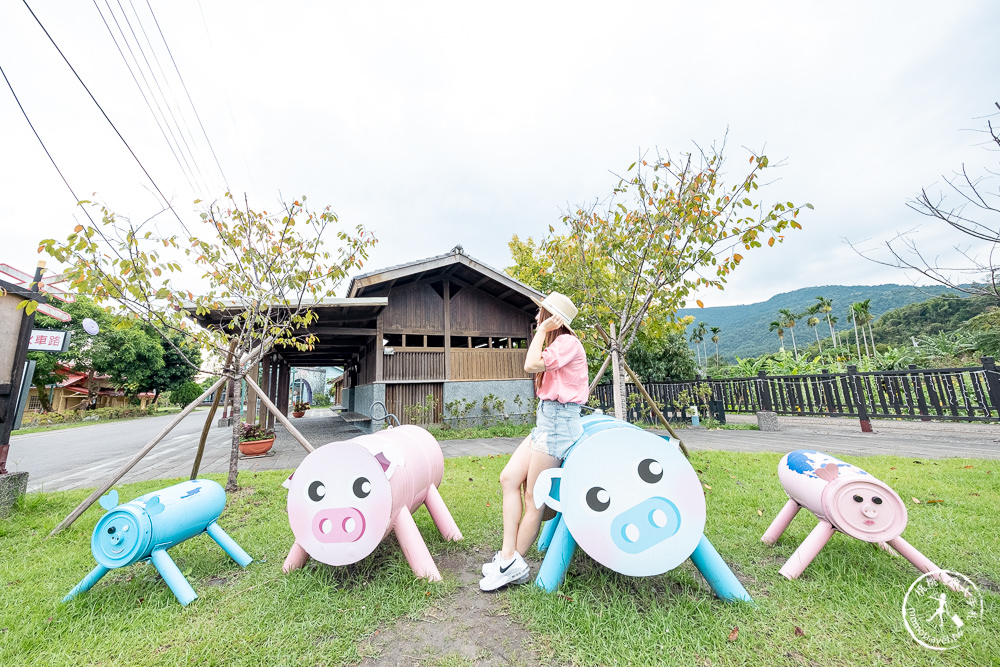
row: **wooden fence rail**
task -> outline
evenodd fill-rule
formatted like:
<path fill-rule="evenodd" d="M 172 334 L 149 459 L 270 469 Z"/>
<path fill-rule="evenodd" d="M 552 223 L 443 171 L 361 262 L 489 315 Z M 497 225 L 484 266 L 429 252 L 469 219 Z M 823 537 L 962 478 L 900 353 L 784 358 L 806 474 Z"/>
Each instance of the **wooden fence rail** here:
<path fill-rule="evenodd" d="M 847 373 L 824 373 L 813 375 L 769 376 L 763 371 L 750 378 L 697 379 L 693 381 L 647 384 L 646 388 L 654 400 L 677 418 L 686 418 L 686 412 L 678 401 L 709 408 L 716 413 L 751 413 L 769 411 L 784 415 L 856 417 L 864 423 L 873 418 L 962 421 L 1000 421 L 1000 376 L 992 357 L 982 357 L 982 367 L 936 369 L 918 369 L 912 365 L 907 370 L 862 372 L 849 365 Z M 611 384 L 601 384 L 594 389 L 592 401 L 607 411 L 613 404 Z M 637 389 L 629 383 L 627 389 L 631 417 L 637 417 L 648 409 L 643 406 Z"/>

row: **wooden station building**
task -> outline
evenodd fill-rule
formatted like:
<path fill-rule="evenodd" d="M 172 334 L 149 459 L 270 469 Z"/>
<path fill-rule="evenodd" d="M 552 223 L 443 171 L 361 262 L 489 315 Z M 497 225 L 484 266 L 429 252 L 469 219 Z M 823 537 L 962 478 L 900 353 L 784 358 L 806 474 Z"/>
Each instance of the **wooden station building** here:
<path fill-rule="evenodd" d="M 287 412 L 290 369 L 294 367 L 341 366 L 345 372 L 339 387 L 342 407 L 357 416 L 371 418 L 373 405 L 380 402 L 403 423 L 408 423 L 406 406 L 425 405 L 430 395 L 435 406 L 432 422 L 442 422 L 445 405 L 456 402 L 477 405 L 465 417 L 479 417 L 482 399 L 491 395 L 510 417 L 531 420 L 530 408 L 534 394 L 532 379 L 522 368 L 537 309 L 531 297 L 542 299 L 544 294 L 465 254 L 458 245 L 450 253 L 359 275 L 350 282 L 346 298 L 328 299 L 310 305 L 319 318 L 308 329 L 320 339 L 311 351 L 277 347 L 264 358 L 260 372 L 261 386 L 278 407 Z M 219 326 L 232 315 L 217 311 L 197 317 L 201 324 Z M 372 428 L 379 429 L 383 423 L 377 419 Z M 246 421 L 253 421 L 256 416 L 248 413 Z"/>

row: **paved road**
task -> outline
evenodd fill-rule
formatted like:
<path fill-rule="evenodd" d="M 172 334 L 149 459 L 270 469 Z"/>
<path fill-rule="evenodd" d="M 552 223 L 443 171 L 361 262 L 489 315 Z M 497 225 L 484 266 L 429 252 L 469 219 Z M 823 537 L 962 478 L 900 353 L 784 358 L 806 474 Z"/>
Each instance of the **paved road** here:
<path fill-rule="evenodd" d="M 781 417 L 779 432 L 731 430 L 683 429 L 678 432 L 689 450 L 766 451 L 783 452 L 808 447 L 839 455 L 893 455 L 920 458 L 966 457 L 1000 459 L 1000 425 L 874 421 L 875 433 L 861 433 L 857 420 L 846 419 Z M 29 490 L 49 491 L 95 487 L 109 478 L 174 418 L 165 416 L 12 437 L 8 468 L 29 471 Z M 185 419 L 123 478 L 123 482 L 188 476 L 207 411 L 199 410 Z M 314 409 L 293 423 L 313 446 L 354 437 L 362 432 L 328 410 Z M 269 456 L 240 459 L 240 470 L 294 469 L 307 453 L 279 424 L 277 441 Z M 445 457 L 511 453 L 521 439 L 497 438 L 493 439 L 440 441 Z M 217 473 L 229 470 L 230 430 L 213 426 L 207 444 L 201 472 Z M 757 422 L 754 416 L 729 415 L 729 422 Z"/>

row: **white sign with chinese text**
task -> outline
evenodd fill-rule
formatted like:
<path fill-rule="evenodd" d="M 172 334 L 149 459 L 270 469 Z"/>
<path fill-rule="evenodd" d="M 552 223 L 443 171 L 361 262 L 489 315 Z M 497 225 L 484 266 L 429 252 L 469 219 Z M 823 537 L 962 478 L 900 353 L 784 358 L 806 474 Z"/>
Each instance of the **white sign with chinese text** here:
<path fill-rule="evenodd" d="M 67 331 L 51 330 L 33 329 L 29 341 L 29 351 L 65 352 L 68 348 L 71 332 Z"/>

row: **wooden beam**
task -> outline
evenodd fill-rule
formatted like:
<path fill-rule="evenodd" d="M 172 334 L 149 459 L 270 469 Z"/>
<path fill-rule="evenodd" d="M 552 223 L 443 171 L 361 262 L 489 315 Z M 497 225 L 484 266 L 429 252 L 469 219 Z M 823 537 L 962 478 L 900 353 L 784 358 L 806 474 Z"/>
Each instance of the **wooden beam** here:
<path fill-rule="evenodd" d="M 341 327 L 335 326 L 314 326 L 307 329 L 309 333 L 320 335 L 336 334 L 340 335 L 371 336 L 377 335 L 378 328 Z M 381 320 L 381 315 L 379 315 L 377 320 Z"/>
<path fill-rule="evenodd" d="M 383 379 L 384 356 L 383 349 L 383 319 L 381 313 L 377 320 L 376 334 L 375 359 L 375 381 L 380 383 Z"/>
<path fill-rule="evenodd" d="M 451 334 L 450 321 L 450 282 L 446 279 L 443 283 L 444 334 L 444 345 L 445 363 L 444 380 L 451 380 L 451 351 L 450 338 Z"/>

